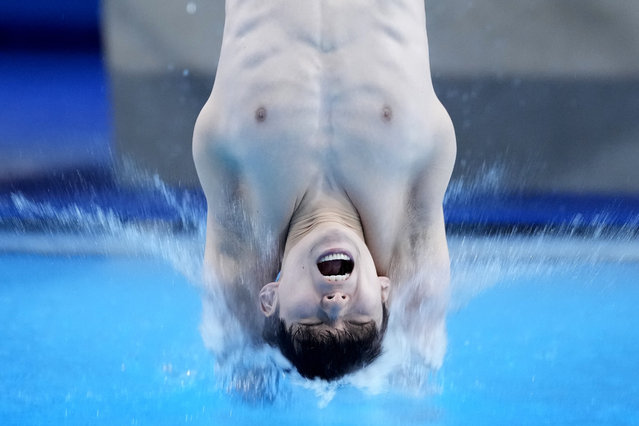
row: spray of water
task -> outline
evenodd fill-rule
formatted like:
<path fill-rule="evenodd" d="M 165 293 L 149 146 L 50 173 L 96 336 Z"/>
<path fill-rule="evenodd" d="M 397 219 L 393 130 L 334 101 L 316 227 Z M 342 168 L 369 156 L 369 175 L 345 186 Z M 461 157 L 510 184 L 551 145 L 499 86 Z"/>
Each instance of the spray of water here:
<path fill-rule="evenodd" d="M 136 256 L 152 256 L 164 259 L 202 290 L 203 308 L 201 331 L 204 343 L 213 352 L 217 365 L 215 375 L 219 388 L 252 403 L 270 403 L 288 398 L 296 388 L 304 388 L 316 393 L 319 406 L 327 405 L 341 386 L 352 386 L 374 393 L 393 391 L 418 395 L 438 393 L 442 387 L 436 372 L 444 357 L 446 342 L 445 324 L 435 314 L 450 299 L 449 310 L 461 309 L 478 294 L 496 285 L 524 275 L 549 273 L 555 268 L 564 268 L 572 263 L 611 261 L 638 261 L 639 253 L 635 223 L 611 232 L 595 232 L 587 236 L 573 237 L 542 231 L 533 236 L 499 235 L 479 237 L 449 236 L 452 275 L 451 294 L 434 300 L 424 297 L 425 302 L 416 305 L 411 299 L 429 278 L 427 270 L 414 274 L 393 297 L 390 322 L 384 344 L 384 353 L 374 364 L 337 382 L 309 381 L 300 377 L 277 351 L 263 344 L 258 344 L 245 334 L 240 323 L 226 304 L 224 295 L 214 276 L 203 274 L 203 251 L 205 239 L 205 213 L 200 202 L 188 194 L 173 190 L 156 177 L 138 179 L 138 189 L 150 192 L 171 209 L 173 220 L 126 220 L 113 209 L 85 203 L 72 203 L 62 206 L 33 199 L 20 192 L 13 193 L 4 208 L 14 209 L 25 222 L 39 221 L 47 225 L 41 230 L 48 237 L 63 230 L 77 236 L 72 245 L 83 246 L 85 250 L 104 253 L 123 252 Z M 459 197 L 479 191 L 497 190 L 500 171 L 496 170 L 480 182 L 452 182 L 447 197 Z M 28 226 L 18 223 L 14 228 L 27 237 Z"/>

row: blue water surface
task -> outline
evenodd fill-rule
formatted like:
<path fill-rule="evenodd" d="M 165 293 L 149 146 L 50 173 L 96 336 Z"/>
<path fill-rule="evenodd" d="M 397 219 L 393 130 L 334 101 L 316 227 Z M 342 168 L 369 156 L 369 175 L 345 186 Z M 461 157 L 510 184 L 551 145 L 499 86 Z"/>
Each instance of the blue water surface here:
<path fill-rule="evenodd" d="M 391 393 L 373 396 L 352 387 L 339 388 L 327 403 L 312 390 L 294 384 L 274 401 L 247 401 L 226 392 L 215 380 L 214 359 L 203 346 L 199 332 L 200 310 L 199 290 L 163 262 L 148 258 L 2 255 L 0 264 L 0 425 L 51 424 L 258 424 L 382 424 L 386 425 L 439 424 L 639 424 L 639 309 L 639 263 L 570 264 L 498 282 L 449 315 L 449 347 L 443 369 L 434 377 L 434 392 L 418 397 Z"/>

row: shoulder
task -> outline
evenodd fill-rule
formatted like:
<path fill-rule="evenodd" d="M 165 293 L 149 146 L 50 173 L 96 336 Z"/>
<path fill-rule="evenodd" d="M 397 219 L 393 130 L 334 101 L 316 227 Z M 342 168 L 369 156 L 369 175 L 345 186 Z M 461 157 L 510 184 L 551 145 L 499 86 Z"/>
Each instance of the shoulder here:
<path fill-rule="evenodd" d="M 226 180 L 230 179 L 229 170 L 233 168 L 233 162 L 230 157 L 228 151 L 220 115 L 216 109 L 214 103 L 209 100 L 202 109 L 198 117 L 194 128 L 192 149 L 194 161 L 199 178 L 204 190 L 208 196 L 209 191 L 213 189 L 213 185 L 221 180 Z M 222 185 L 229 183 L 227 182 L 220 182 Z"/>
<path fill-rule="evenodd" d="M 441 208 L 445 192 L 451 176 L 456 157 L 456 140 L 454 127 L 449 115 L 441 103 L 437 100 L 430 106 L 428 115 L 425 119 L 425 124 L 428 128 L 427 153 L 416 169 L 412 191 L 417 207 L 422 209 Z"/>

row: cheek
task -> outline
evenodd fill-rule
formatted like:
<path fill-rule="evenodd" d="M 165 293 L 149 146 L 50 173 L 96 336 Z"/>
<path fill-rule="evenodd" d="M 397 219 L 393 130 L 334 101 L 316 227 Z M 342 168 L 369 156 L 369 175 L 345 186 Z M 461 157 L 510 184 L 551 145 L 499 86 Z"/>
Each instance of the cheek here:
<path fill-rule="evenodd" d="M 363 311 L 362 313 L 374 316 L 381 315 L 382 309 L 381 291 L 377 290 L 370 289 L 361 299 L 360 309 Z"/>
<path fill-rule="evenodd" d="M 285 295 L 280 294 L 280 316 L 285 319 L 294 320 L 305 318 L 316 315 L 319 303 L 319 300 L 307 291 L 298 291 L 292 292 Z"/>

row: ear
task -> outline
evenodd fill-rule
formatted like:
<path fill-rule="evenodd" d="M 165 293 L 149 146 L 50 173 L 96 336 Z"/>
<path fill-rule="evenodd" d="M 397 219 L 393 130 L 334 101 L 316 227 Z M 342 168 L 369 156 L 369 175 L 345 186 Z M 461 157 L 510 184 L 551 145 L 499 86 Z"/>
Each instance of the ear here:
<path fill-rule="evenodd" d="M 383 276 L 379 276 L 378 278 L 381 286 L 381 290 L 382 302 L 385 303 L 387 302 L 390 290 L 390 281 L 388 277 Z"/>
<path fill-rule="evenodd" d="M 271 282 L 260 289 L 259 297 L 261 310 L 263 314 L 267 317 L 271 316 L 276 310 L 278 299 L 278 292 L 279 282 Z"/>

